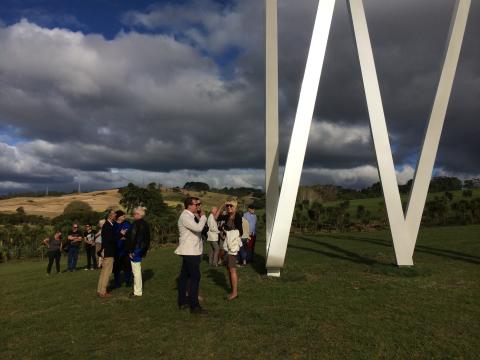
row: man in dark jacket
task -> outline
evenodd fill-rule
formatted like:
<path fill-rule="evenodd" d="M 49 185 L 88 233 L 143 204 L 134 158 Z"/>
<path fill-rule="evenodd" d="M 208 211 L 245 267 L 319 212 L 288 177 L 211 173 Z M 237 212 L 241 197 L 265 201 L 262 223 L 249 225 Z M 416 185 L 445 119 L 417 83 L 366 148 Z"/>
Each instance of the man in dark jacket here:
<path fill-rule="evenodd" d="M 114 227 L 113 223 L 114 223 L 116 215 L 113 210 L 109 210 L 107 215 L 106 220 L 101 230 L 102 244 L 102 248 L 104 252 L 104 256 L 101 273 L 100 274 L 97 291 L 99 297 L 111 297 L 111 294 L 107 292 L 107 287 L 110 275 L 112 272 L 114 258 L 116 250 L 116 241 Z"/>
<path fill-rule="evenodd" d="M 135 220 L 128 233 L 127 234 L 127 239 L 126 250 L 128 251 L 131 263 L 132 270 L 134 278 L 134 290 L 131 296 L 142 296 L 143 292 L 141 265 L 142 258 L 146 257 L 150 244 L 150 232 L 148 223 L 143 218 L 145 215 L 146 207 L 137 207 L 134 211 L 133 215 Z"/>

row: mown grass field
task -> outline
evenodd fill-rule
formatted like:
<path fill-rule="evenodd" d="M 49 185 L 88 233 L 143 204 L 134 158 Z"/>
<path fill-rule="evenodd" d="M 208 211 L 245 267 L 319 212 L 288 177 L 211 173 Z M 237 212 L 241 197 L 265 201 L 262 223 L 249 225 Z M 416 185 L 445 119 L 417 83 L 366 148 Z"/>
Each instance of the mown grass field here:
<path fill-rule="evenodd" d="M 153 250 L 144 262 L 145 294 L 142 299 L 129 299 L 126 287 L 114 291 L 114 298 L 106 300 L 95 297 L 98 272 L 82 271 L 46 277 L 45 272 L 46 262 L 30 261 L 0 264 L 0 359 L 345 359 L 476 359 L 480 351 L 480 226 L 422 229 L 414 259 L 416 265 L 412 268 L 398 268 L 393 265 L 394 255 L 387 232 L 333 234 L 316 236 L 298 236 L 291 240 L 282 277 L 275 279 L 264 277 L 263 255 L 255 267 L 240 269 L 240 298 L 230 303 L 222 300 L 227 290 L 226 270 L 222 268 L 210 269 L 204 262 L 202 270 L 201 294 L 205 297 L 204 307 L 210 311 L 208 317 L 192 317 L 188 312 L 177 310 L 175 280 L 179 267 L 179 260 L 172 252 L 172 247 Z M 257 250 L 263 250 L 265 242 L 259 241 Z M 67 264 L 63 256 L 62 268 Z"/>

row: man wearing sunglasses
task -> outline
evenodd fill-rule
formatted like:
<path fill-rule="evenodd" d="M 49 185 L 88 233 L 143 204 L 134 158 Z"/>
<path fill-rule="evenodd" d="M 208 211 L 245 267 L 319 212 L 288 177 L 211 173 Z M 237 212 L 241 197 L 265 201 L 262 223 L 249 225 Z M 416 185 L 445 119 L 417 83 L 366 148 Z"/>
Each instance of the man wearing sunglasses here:
<path fill-rule="evenodd" d="M 78 259 L 79 251 L 83 238 L 82 234 L 80 233 L 78 224 L 74 223 L 72 226 L 72 231 L 69 232 L 68 237 L 69 246 L 68 249 L 68 271 L 72 272 L 76 271 L 76 267 Z"/>
<path fill-rule="evenodd" d="M 201 257 L 203 253 L 203 245 L 201 233 L 207 221 L 206 217 L 202 210 L 198 211 L 198 205 L 200 202 L 199 198 L 189 197 L 184 200 L 184 210 L 178 219 L 179 236 L 179 244 L 174 253 L 182 257 L 182 263 L 181 270 L 178 282 L 178 305 L 180 309 L 185 309 L 189 307 L 192 314 L 204 314 L 205 312 L 201 307 L 198 300 L 199 285 L 201 276 L 200 269 Z M 190 280 L 188 302 L 187 299 L 187 288 Z M 196 220 L 196 215 L 198 218 L 198 223 Z"/>

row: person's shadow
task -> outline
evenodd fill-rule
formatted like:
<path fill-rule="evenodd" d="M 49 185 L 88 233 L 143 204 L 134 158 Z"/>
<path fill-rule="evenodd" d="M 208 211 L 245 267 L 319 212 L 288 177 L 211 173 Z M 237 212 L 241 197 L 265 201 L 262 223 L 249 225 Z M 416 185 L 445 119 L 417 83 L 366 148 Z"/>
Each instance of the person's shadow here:
<path fill-rule="evenodd" d="M 212 268 L 208 270 L 208 272 L 207 277 L 213 280 L 214 283 L 218 286 L 227 291 L 229 290 L 226 277 L 224 271 L 217 270 L 217 269 Z"/>
<path fill-rule="evenodd" d="M 144 269 L 146 270 L 142 271 L 142 280 L 144 286 L 148 281 L 154 277 L 154 271 L 151 269 Z"/>

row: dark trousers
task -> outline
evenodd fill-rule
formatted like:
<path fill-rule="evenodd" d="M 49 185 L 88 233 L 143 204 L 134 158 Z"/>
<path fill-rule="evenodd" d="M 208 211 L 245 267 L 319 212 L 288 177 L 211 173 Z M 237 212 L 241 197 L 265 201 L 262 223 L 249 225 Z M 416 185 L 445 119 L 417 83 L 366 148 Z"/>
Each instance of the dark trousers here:
<path fill-rule="evenodd" d="M 248 260 L 249 262 L 253 262 L 255 249 L 256 238 L 256 234 L 250 236 L 250 240 L 248 244 L 249 252 L 249 256 Z"/>
<path fill-rule="evenodd" d="M 60 271 L 60 260 L 61 254 L 60 250 L 56 250 L 54 251 L 48 251 L 47 254 L 49 260 L 47 268 L 47 273 L 50 274 L 53 263 L 55 260 L 56 270 L 58 274 Z"/>
<path fill-rule="evenodd" d="M 68 270 L 72 271 L 76 269 L 77 262 L 78 260 L 79 251 L 79 247 L 70 246 L 68 250 Z"/>
<path fill-rule="evenodd" d="M 199 285 L 201 276 L 200 269 L 200 265 L 202 256 L 191 256 L 184 255 L 182 258 L 182 265 L 180 275 L 178 281 L 178 304 L 179 306 L 187 304 L 187 286 L 189 283 L 189 304 L 191 309 L 194 309 L 200 306 L 198 301 Z"/>
<path fill-rule="evenodd" d="M 95 269 L 97 266 L 95 250 L 95 245 L 88 245 L 88 243 L 85 247 L 87 259 L 87 268 L 90 269 L 92 268 L 92 264 Z"/>
<path fill-rule="evenodd" d="M 242 239 L 242 245 L 239 250 L 238 255 L 238 260 L 242 265 L 244 261 L 246 262 L 249 256 L 249 251 L 247 247 L 248 239 Z"/>
<path fill-rule="evenodd" d="M 114 279 L 115 287 L 121 287 L 122 281 L 121 273 L 123 270 L 124 276 L 124 280 L 127 286 L 131 286 L 132 284 L 133 275 L 131 265 L 130 259 L 128 255 L 123 255 L 121 256 L 115 256 L 114 261 L 113 267 Z"/>

